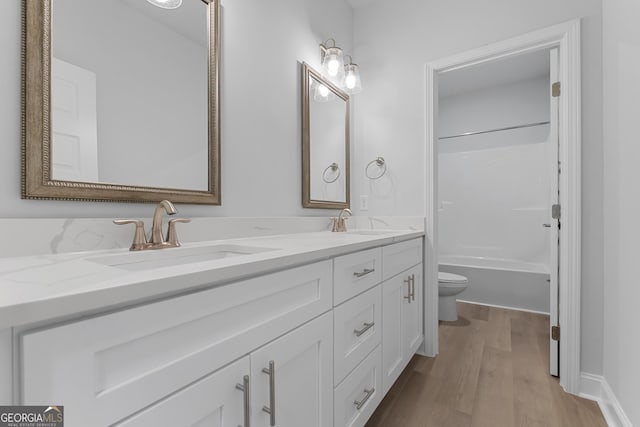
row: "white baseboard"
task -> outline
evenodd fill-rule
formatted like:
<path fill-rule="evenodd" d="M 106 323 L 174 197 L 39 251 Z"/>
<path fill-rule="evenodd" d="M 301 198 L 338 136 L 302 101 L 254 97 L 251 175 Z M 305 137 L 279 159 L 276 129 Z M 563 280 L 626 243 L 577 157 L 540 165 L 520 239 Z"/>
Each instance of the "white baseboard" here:
<path fill-rule="evenodd" d="M 498 308 L 512 310 L 525 312 L 544 315 L 549 316 L 549 312 L 544 312 L 527 309 L 515 307 L 505 306 L 472 301 L 457 299 L 457 302 L 472 304 L 485 306 Z"/>
<path fill-rule="evenodd" d="M 603 376 L 595 375 L 583 372 L 581 373 L 580 390 L 579 396 L 591 400 L 597 401 L 605 419 L 609 427 L 633 427 L 616 397 L 606 380 Z"/>
<path fill-rule="evenodd" d="M 605 379 L 601 376 L 592 374 L 584 372 L 581 372 L 579 396 L 591 400 L 596 401 L 600 401 L 602 397 L 602 384 Z"/>

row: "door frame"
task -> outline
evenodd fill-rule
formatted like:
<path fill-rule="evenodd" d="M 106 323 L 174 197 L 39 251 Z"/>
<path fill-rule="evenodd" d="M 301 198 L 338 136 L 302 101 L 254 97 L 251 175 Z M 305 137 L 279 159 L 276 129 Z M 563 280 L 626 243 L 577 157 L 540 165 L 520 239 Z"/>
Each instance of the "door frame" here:
<path fill-rule="evenodd" d="M 560 269 L 559 322 L 561 326 L 560 355 L 560 384 L 569 393 L 578 394 L 580 382 L 580 337 L 581 239 L 581 71 L 580 48 L 580 20 L 576 19 L 435 61 L 426 64 L 426 119 L 425 123 L 426 155 L 425 182 L 426 193 L 425 204 L 425 230 L 427 238 L 425 242 L 425 259 L 424 326 L 425 336 L 424 355 L 435 356 L 438 352 L 438 261 L 437 257 L 438 239 L 438 160 L 437 156 L 438 128 L 438 74 L 542 49 L 559 48 L 561 92 L 559 103 L 559 159 L 562 165 L 559 183 L 562 211 L 562 227 L 560 231 Z"/>

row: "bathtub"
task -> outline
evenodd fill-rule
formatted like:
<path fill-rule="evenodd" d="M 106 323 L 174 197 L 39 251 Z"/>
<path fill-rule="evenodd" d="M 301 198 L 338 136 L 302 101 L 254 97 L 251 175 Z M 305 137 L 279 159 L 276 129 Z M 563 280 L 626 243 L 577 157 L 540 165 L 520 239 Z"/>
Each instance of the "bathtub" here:
<path fill-rule="evenodd" d="M 468 278 L 469 282 L 467 289 L 458 295 L 457 300 L 549 314 L 550 293 L 549 276 L 549 265 L 528 263 L 515 260 L 462 256 L 439 256 L 439 270 L 462 275 Z"/>

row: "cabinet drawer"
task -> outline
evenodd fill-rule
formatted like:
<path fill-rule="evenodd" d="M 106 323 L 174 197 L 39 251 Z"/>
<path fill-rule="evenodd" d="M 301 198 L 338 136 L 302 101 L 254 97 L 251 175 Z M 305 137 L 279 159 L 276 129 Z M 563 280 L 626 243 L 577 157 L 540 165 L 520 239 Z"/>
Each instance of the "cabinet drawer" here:
<path fill-rule="evenodd" d="M 342 304 L 334 309 L 334 384 L 336 385 L 368 354 L 381 342 L 382 332 L 382 309 L 381 286 L 377 285 L 372 289 Z"/>
<path fill-rule="evenodd" d="M 382 364 L 380 347 L 378 345 L 365 359 L 334 391 L 334 427 L 363 427 L 381 401 L 383 396 L 382 386 L 381 365 Z"/>
<path fill-rule="evenodd" d="M 324 261 L 144 306 L 32 333 L 22 335 L 22 403 L 60 402 L 73 408 L 66 416 L 69 426 L 111 425 L 244 355 L 331 308 L 332 302 L 332 261 Z"/>
<path fill-rule="evenodd" d="M 359 252 L 339 257 L 334 260 L 334 305 L 337 305 L 346 300 L 364 291 L 381 282 L 382 278 L 382 251 L 380 247 L 368 250 Z"/>
<path fill-rule="evenodd" d="M 417 264 L 422 262 L 422 257 L 423 239 L 421 238 L 411 240 L 383 247 L 383 280 L 386 280 Z"/>

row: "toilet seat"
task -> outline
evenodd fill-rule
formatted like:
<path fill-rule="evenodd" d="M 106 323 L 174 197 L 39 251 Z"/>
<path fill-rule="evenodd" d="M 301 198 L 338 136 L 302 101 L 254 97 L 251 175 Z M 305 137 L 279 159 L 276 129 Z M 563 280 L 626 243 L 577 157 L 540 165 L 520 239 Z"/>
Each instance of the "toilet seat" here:
<path fill-rule="evenodd" d="M 468 279 L 463 276 L 451 273 L 443 272 L 438 272 L 438 279 L 439 283 L 448 284 L 468 284 Z"/>

